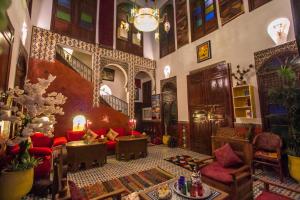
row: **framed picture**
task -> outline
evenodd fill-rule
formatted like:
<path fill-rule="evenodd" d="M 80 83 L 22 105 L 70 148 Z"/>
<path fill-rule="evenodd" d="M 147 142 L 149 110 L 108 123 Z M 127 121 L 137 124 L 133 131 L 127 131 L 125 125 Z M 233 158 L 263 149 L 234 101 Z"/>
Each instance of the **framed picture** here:
<path fill-rule="evenodd" d="M 114 81 L 115 71 L 115 70 L 109 68 L 105 68 L 102 70 L 101 77 L 102 75 L 102 80 L 111 81 L 113 82 Z"/>
<path fill-rule="evenodd" d="M 152 120 L 152 108 L 150 107 L 148 108 L 143 108 L 142 111 L 142 120 L 148 121 L 146 120 Z"/>
<path fill-rule="evenodd" d="M 196 47 L 197 53 L 197 62 L 199 63 L 209 59 L 211 59 L 211 45 L 210 41 L 208 41 Z"/>
<path fill-rule="evenodd" d="M 244 9 L 243 0 L 219 0 L 219 8 L 222 25 L 224 25 L 244 13 Z"/>
<path fill-rule="evenodd" d="M 160 112 L 161 114 L 160 105 L 160 94 L 156 94 L 158 95 L 153 95 L 151 96 L 152 102 L 152 119 L 155 120 L 160 120 Z"/>

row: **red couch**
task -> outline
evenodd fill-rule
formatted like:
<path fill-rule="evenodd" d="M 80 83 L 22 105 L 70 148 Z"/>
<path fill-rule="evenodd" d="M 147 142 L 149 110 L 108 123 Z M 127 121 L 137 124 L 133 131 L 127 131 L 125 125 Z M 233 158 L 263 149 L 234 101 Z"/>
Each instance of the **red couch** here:
<path fill-rule="evenodd" d="M 35 133 L 35 134 L 31 136 L 32 147 L 29 149 L 29 153 L 36 158 L 40 158 L 43 162 L 36 167 L 35 166 L 34 173 L 35 179 L 45 178 L 49 178 L 51 170 L 52 160 L 52 155 L 53 147 L 54 147 L 68 143 L 65 137 L 51 138 L 48 137 L 41 133 Z"/>
<path fill-rule="evenodd" d="M 84 131 L 67 131 L 67 134 L 66 134 L 68 142 L 72 141 L 76 141 L 81 140 L 85 133 Z M 119 134 L 117 137 L 131 135 L 131 134 L 136 135 L 140 135 L 141 133 L 137 131 L 128 132 L 124 129 L 126 128 L 111 128 Z M 99 139 L 102 135 L 104 136 L 108 133 L 109 129 L 110 128 L 100 128 L 102 129 L 94 130 L 94 132 L 98 135 Z M 110 151 L 115 151 L 116 141 L 114 141 L 108 140 L 106 144 L 107 144 L 107 150 Z"/>

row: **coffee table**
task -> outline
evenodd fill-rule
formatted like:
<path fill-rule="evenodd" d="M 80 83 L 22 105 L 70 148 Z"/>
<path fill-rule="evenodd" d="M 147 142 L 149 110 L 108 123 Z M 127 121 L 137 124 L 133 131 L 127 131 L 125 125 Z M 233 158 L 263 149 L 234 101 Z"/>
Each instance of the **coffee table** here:
<path fill-rule="evenodd" d="M 76 170 L 81 163 L 85 163 L 86 168 L 91 167 L 96 162 L 101 166 L 107 163 L 106 152 L 106 143 L 104 142 L 95 142 L 88 144 L 81 140 L 82 141 L 75 141 L 69 142 L 66 144 L 67 154 L 67 159 L 68 163 L 71 167 L 71 169 Z"/>
<path fill-rule="evenodd" d="M 156 200 L 158 199 L 157 195 L 157 191 L 156 191 L 159 187 L 163 185 L 168 184 L 170 188 L 172 188 L 171 185 L 178 181 L 178 178 L 175 178 L 168 181 L 144 190 L 140 192 L 139 193 L 140 199 L 143 200 Z M 206 200 L 227 200 L 229 197 L 228 193 L 225 192 L 211 186 L 210 186 L 212 193 L 210 197 L 206 198 Z M 172 200 L 183 200 L 186 199 L 182 197 L 176 193 L 172 190 Z"/>
<path fill-rule="evenodd" d="M 116 159 L 119 160 L 125 160 L 127 161 L 133 158 L 134 159 L 140 158 L 141 157 L 145 157 L 148 155 L 147 146 L 147 141 L 148 137 L 146 136 L 141 135 L 139 136 L 133 136 L 129 135 L 131 136 L 123 136 L 116 138 L 116 143 L 117 141 L 116 148 Z"/>

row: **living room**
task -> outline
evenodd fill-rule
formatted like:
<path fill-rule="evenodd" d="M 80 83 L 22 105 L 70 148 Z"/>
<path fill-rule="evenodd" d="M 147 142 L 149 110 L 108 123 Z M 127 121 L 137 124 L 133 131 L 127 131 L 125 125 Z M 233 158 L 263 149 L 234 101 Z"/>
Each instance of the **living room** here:
<path fill-rule="evenodd" d="M 39 199 L 126 199 L 130 200 L 181 199 L 239 200 L 244 199 L 300 199 L 300 129 L 299 124 L 300 80 L 300 2 L 295 0 L 96 0 L 2 0 L 0 4 L 0 63 L 1 67 L 0 94 L 0 200 Z"/>

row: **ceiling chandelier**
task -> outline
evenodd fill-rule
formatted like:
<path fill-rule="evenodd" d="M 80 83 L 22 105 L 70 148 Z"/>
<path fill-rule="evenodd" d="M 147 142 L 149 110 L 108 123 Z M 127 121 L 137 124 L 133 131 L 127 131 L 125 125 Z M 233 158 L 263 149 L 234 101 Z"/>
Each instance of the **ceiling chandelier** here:
<path fill-rule="evenodd" d="M 133 7 L 130 12 L 130 14 L 128 18 L 128 22 L 125 22 L 121 23 L 121 27 L 125 28 L 128 33 L 129 29 L 129 23 L 133 24 L 135 28 L 139 31 L 137 34 L 137 38 L 141 41 L 141 32 L 151 32 L 155 31 L 155 39 L 159 41 L 159 24 L 163 22 L 164 30 L 164 31 L 168 33 L 170 31 L 171 25 L 169 21 L 168 20 L 166 12 L 162 18 L 160 18 L 160 12 L 158 8 L 157 7 L 157 0 L 154 0 L 154 7 L 152 8 L 149 4 L 148 0 L 145 0 L 146 4 L 146 6 L 141 8 L 138 7 L 135 2 Z"/>

